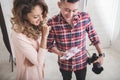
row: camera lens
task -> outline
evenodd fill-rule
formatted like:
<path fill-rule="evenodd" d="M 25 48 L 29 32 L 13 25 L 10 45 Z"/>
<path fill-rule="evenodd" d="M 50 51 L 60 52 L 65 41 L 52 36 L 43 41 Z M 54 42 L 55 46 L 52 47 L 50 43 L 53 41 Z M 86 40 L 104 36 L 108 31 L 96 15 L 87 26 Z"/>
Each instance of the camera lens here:
<path fill-rule="evenodd" d="M 92 71 L 97 74 L 99 74 L 103 71 L 103 67 L 97 62 L 93 64 L 93 66 Z"/>

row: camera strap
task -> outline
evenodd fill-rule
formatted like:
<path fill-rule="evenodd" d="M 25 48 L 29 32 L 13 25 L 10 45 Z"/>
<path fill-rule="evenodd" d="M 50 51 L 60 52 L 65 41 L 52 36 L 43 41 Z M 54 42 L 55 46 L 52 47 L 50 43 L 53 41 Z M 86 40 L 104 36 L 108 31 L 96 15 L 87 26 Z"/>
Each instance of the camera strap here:
<path fill-rule="evenodd" d="M 90 58 L 90 54 L 87 49 L 86 52 Z"/>

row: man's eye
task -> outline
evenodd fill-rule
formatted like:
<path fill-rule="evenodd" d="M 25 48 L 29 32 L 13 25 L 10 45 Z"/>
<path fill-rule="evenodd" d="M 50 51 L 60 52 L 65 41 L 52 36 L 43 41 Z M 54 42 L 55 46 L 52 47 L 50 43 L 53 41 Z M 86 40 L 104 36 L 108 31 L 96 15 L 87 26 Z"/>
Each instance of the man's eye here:
<path fill-rule="evenodd" d="M 73 12 L 76 12 L 78 10 L 73 10 Z"/>
<path fill-rule="evenodd" d="M 65 8 L 65 10 L 66 12 L 70 12 L 70 9 Z"/>
<path fill-rule="evenodd" d="M 34 18 L 39 18 L 36 16 L 34 16 Z"/>

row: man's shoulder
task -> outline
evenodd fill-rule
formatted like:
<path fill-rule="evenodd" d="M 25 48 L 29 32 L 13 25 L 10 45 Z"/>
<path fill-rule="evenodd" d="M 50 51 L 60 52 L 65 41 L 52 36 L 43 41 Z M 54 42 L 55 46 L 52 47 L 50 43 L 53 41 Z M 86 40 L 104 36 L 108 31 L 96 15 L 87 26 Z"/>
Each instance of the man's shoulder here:
<path fill-rule="evenodd" d="M 83 18 L 88 18 L 89 16 L 90 15 L 86 12 L 78 12 L 78 15 Z"/>
<path fill-rule="evenodd" d="M 58 15 L 60 14 L 56 15 L 55 15 L 48 19 L 48 23 L 47 21 L 48 25 L 52 26 L 50 25 L 55 25 L 59 23 L 60 16 Z"/>

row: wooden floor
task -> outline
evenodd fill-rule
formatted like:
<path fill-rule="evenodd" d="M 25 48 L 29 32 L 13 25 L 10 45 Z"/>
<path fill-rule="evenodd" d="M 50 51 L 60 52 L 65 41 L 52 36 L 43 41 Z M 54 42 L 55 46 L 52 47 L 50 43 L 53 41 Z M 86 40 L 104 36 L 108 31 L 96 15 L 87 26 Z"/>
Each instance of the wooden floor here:
<path fill-rule="evenodd" d="M 6 63 L 0 63 L 0 80 L 15 80 L 16 72 L 16 68 L 14 66 L 14 72 L 11 71 L 11 64 L 8 62 L 4 62 Z"/>
<path fill-rule="evenodd" d="M 104 49 L 105 54 L 106 52 L 106 57 L 104 59 L 104 64 L 102 66 L 104 67 L 104 71 L 101 74 L 97 75 L 93 73 L 91 69 L 92 69 L 92 65 L 88 65 L 87 72 L 86 80 L 120 80 L 120 76 L 119 75 L 120 71 L 119 67 L 120 69 L 120 62 L 119 64 L 120 54 L 115 51 L 111 49 Z M 45 74 L 45 80 L 62 80 L 62 77 L 59 71 L 59 69 L 57 63 L 57 56 L 53 54 L 48 54 L 47 57 L 46 61 Z M 11 72 L 11 64 L 9 62 L 8 60 L 8 62 L 0 63 L 0 80 L 15 80 L 16 74 L 16 68 L 14 65 L 14 72 Z M 73 77 L 72 80 L 75 80 L 75 77 L 73 73 Z M 91 52 L 89 53 L 95 52 L 94 50 L 88 52 Z"/>

